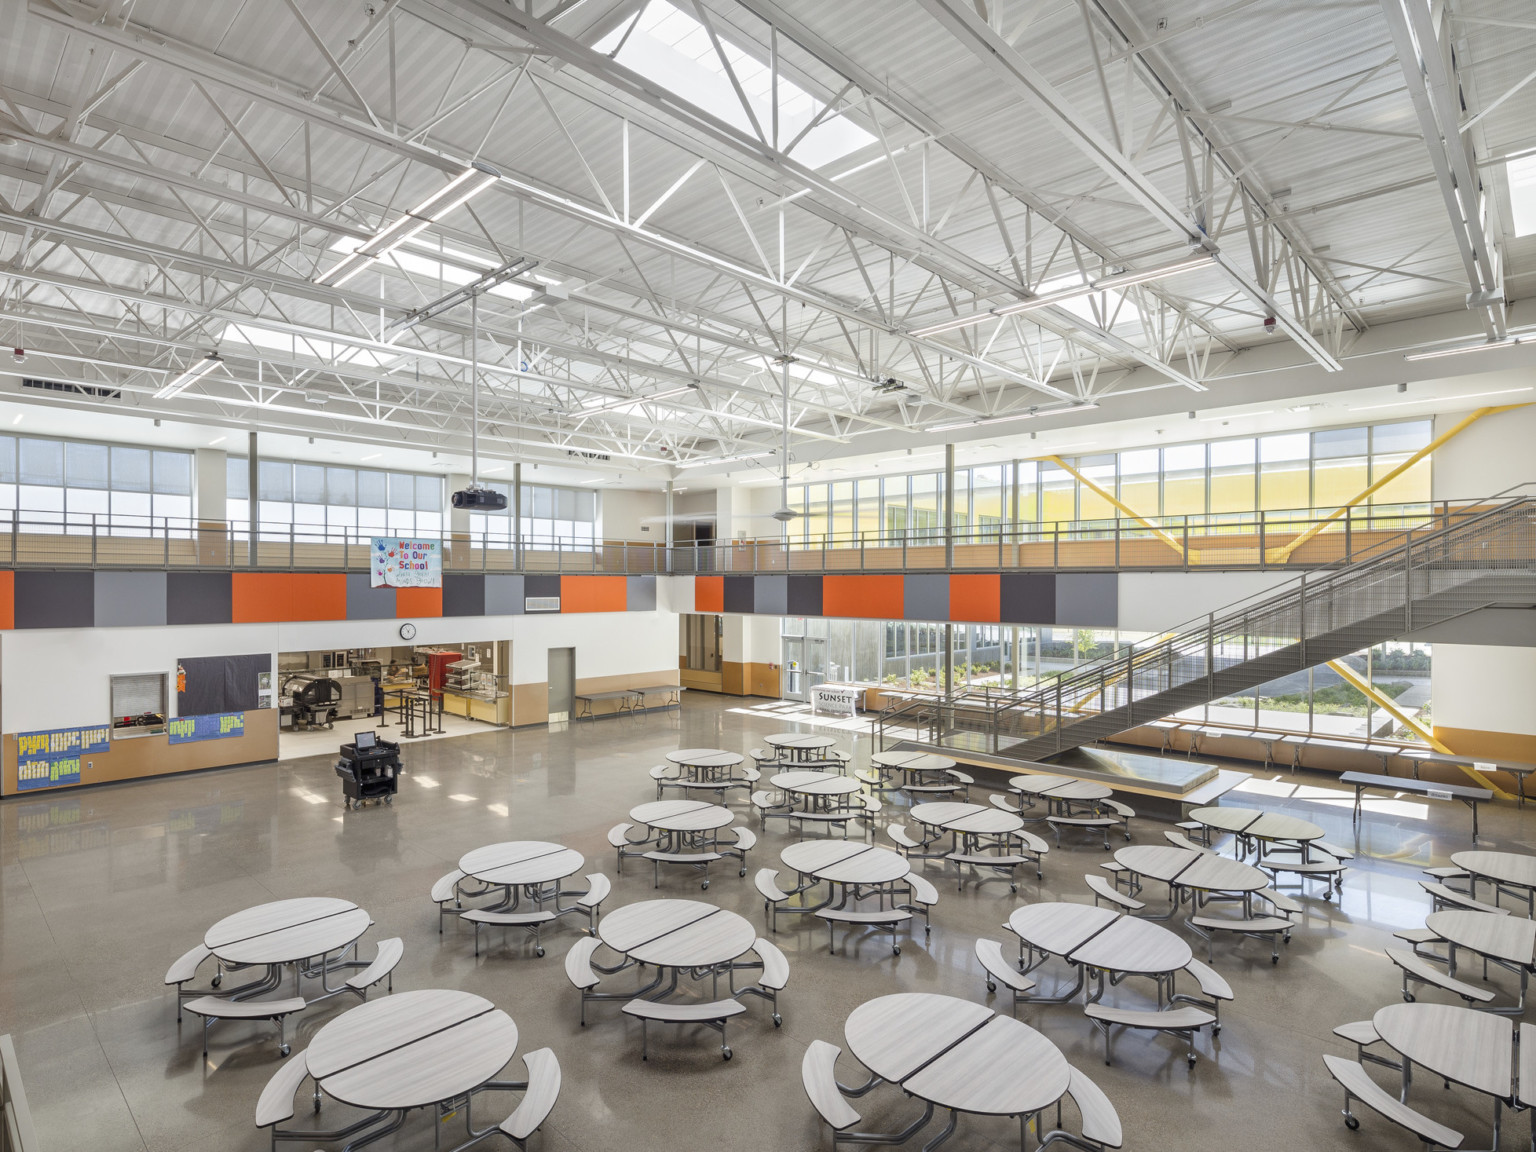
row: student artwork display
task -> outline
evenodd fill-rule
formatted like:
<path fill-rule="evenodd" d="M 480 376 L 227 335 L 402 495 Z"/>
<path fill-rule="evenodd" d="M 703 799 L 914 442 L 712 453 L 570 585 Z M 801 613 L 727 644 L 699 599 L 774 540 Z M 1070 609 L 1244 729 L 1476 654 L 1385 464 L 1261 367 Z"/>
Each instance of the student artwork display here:
<path fill-rule="evenodd" d="M 371 540 L 371 587 L 442 587 L 442 557 L 440 541 L 402 538 L 376 538 Z"/>
<path fill-rule="evenodd" d="M 19 733 L 17 737 L 17 790 L 22 791 L 81 783 L 81 758 L 83 754 L 105 752 L 109 749 L 110 725 Z"/>
<path fill-rule="evenodd" d="M 242 712 L 176 717 L 167 723 L 168 743 L 175 744 L 236 737 L 245 735 L 245 716 Z"/>

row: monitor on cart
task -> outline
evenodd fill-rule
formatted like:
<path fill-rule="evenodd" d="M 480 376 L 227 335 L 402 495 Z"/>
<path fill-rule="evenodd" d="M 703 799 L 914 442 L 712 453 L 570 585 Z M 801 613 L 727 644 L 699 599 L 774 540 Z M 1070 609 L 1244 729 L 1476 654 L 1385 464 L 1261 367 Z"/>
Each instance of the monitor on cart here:
<path fill-rule="evenodd" d="M 376 733 L 371 730 L 367 730 L 355 733 L 354 741 L 355 747 L 359 750 L 364 750 L 373 748 L 376 744 Z"/>

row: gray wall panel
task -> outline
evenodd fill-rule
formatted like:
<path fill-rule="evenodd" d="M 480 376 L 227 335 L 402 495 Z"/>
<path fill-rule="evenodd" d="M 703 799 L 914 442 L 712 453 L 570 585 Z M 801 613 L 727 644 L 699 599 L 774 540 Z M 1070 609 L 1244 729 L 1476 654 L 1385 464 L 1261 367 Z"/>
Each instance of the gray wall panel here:
<path fill-rule="evenodd" d="M 788 577 L 784 575 L 768 575 L 754 577 L 754 612 L 758 614 L 781 615 L 788 615 Z"/>
<path fill-rule="evenodd" d="M 524 615 L 525 584 L 523 575 L 497 574 L 490 574 L 485 577 L 484 606 L 487 615 Z"/>
<path fill-rule="evenodd" d="M 947 621 L 949 617 L 949 579 L 947 574 L 909 574 L 904 577 L 903 587 L 904 597 L 904 617 L 909 620 L 928 621 Z"/>
<path fill-rule="evenodd" d="M 94 573 L 74 571 L 21 570 L 14 574 L 14 622 L 17 629 L 40 628 L 69 628 L 92 627 L 94 623 Z"/>
<path fill-rule="evenodd" d="M 626 580 L 626 609 L 631 612 L 656 610 L 657 596 L 656 578 L 652 576 L 628 576 Z"/>
<path fill-rule="evenodd" d="M 388 586 L 372 589 L 370 573 L 348 573 L 346 579 L 347 606 L 347 619 L 357 620 L 374 619 L 393 619 L 396 615 L 395 588 Z"/>
<path fill-rule="evenodd" d="M 1064 625 L 1107 628 L 1116 627 L 1118 620 L 1118 575 L 1114 573 L 1062 573 L 1056 579 L 1056 623 Z"/>
<path fill-rule="evenodd" d="M 230 573 L 172 572 L 167 575 L 166 594 L 166 622 L 171 625 L 194 624 L 219 624 L 230 623 L 232 619 L 232 583 Z"/>
<path fill-rule="evenodd" d="M 158 571 L 134 572 L 105 571 L 96 573 L 94 589 L 95 626 L 158 626 L 167 624 L 167 573 Z"/>

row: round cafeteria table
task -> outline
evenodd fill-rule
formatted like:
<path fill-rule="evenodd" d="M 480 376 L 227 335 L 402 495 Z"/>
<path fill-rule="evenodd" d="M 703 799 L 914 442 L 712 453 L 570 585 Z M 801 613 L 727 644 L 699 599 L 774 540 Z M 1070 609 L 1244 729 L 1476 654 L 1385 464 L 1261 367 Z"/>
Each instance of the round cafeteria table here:
<path fill-rule="evenodd" d="M 814 840 L 794 843 L 783 849 L 780 855 L 783 863 L 803 877 L 809 876 L 833 885 L 850 885 L 857 889 L 874 889 L 888 887 L 906 878 L 910 872 L 910 863 L 898 853 L 882 847 L 836 840 Z"/>
<path fill-rule="evenodd" d="M 1209 829 L 1233 834 L 1238 842 L 1238 857 L 1246 856 L 1246 847 L 1253 841 L 1268 843 L 1283 842 L 1299 846 L 1303 860 L 1307 859 L 1311 842 L 1323 839 L 1324 830 L 1316 824 L 1285 813 L 1270 813 L 1256 809 L 1240 807 L 1208 806 L 1192 810 L 1188 818 Z"/>
<path fill-rule="evenodd" d="M 1487 880 L 1495 885 L 1495 899 L 1500 888 L 1518 889 L 1526 898 L 1529 912 L 1536 909 L 1536 856 L 1508 852 L 1474 850 L 1455 853 L 1451 857 L 1452 864 L 1467 871 L 1471 875 L 1472 895 L 1476 895 L 1477 880 Z"/>
<path fill-rule="evenodd" d="M 1166 882 L 1170 887 L 1170 897 L 1174 906 L 1163 919 L 1171 917 L 1177 909 L 1177 903 L 1187 895 L 1194 901 L 1197 910 L 1205 897 L 1212 893 L 1243 894 L 1245 918 L 1251 914 L 1250 894 L 1269 887 L 1269 878 L 1256 867 L 1234 859 L 1175 846 L 1132 845 L 1115 851 L 1114 860 L 1136 875 Z"/>
<path fill-rule="evenodd" d="M 757 935 L 751 923 L 736 913 L 699 901 L 666 899 L 640 902 L 612 910 L 599 921 L 598 934 L 606 945 L 634 961 L 663 968 L 706 969 L 733 961 L 752 948 Z"/>
<path fill-rule="evenodd" d="M 1511 1097 L 1514 1048 L 1514 1024 L 1508 1018 L 1458 1006 L 1427 1003 L 1402 1003 L 1385 1006 L 1374 1014 L 1372 1022 L 1383 1042 L 1403 1057 L 1403 1093 L 1407 1092 L 1411 1079 L 1411 1064 L 1417 1064 L 1442 1078 L 1501 1099 Z"/>
<path fill-rule="evenodd" d="M 895 751 L 875 753 L 870 756 L 871 763 L 882 768 L 898 769 L 911 773 L 946 771 L 956 767 L 956 761 L 948 757 L 919 751 Z"/>
<path fill-rule="evenodd" d="M 695 835 L 715 831 L 732 823 L 734 816 L 726 807 L 701 801 L 685 800 L 663 800 L 641 804 L 632 809 L 629 814 L 631 819 L 648 827 L 671 834 Z"/>
<path fill-rule="evenodd" d="M 1022 830 L 1024 819 L 1013 813 L 982 805 L 952 801 L 936 801 L 914 805 L 910 811 L 911 817 L 924 827 L 940 830 L 932 839 L 938 839 L 944 831 L 952 833 L 954 851 L 972 855 L 983 839 L 1005 846 L 1008 834 Z"/>
<path fill-rule="evenodd" d="M 741 754 L 719 749 L 695 748 L 666 753 L 665 758 L 683 768 L 690 780 L 715 780 L 730 777 L 730 770 L 743 762 L 744 758 Z"/>
<path fill-rule="evenodd" d="M 267 966 L 267 978 L 225 993 L 233 998 L 244 998 L 275 989 L 281 981 L 280 968 L 293 964 L 295 971 L 295 994 L 299 994 L 301 976 L 320 977 L 326 996 L 340 992 L 324 983 L 326 974 L 334 966 L 325 962 L 330 953 L 343 951 L 352 946 L 372 924 L 371 916 L 349 900 L 325 897 L 302 897 L 261 904 L 223 918 L 207 930 L 203 943 L 218 960 L 227 965 Z M 306 968 L 304 963 L 319 957 L 322 962 L 318 969 Z M 310 997 L 311 1002 L 325 997 Z"/>
<path fill-rule="evenodd" d="M 515 908 L 523 894 L 540 903 L 552 894 L 557 901 L 556 915 L 583 911 L 575 906 L 565 909 L 558 908 L 558 883 L 581 869 L 585 862 L 583 854 L 557 843 L 536 841 L 515 841 L 487 845 L 466 853 L 459 861 L 459 870 L 486 885 L 504 888 L 506 895 L 504 903 L 495 908 Z M 553 894 L 545 890 L 551 883 L 557 886 Z"/>
<path fill-rule="evenodd" d="M 1457 970 L 1457 949 L 1462 948 L 1518 974 L 1520 988 L 1519 999 L 1513 1007 L 1486 1008 L 1482 1011 L 1503 1014 L 1519 1014 L 1523 1012 L 1530 973 L 1536 969 L 1536 922 L 1523 917 L 1461 909 L 1449 909 L 1429 914 L 1425 926 L 1449 944 L 1448 973 L 1455 977 Z"/>
<path fill-rule="evenodd" d="M 800 760 L 815 758 L 815 753 L 822 752 L 836 745 L 836 737 L 813 734 L 785 733 L 776 733 L 763 738 L 766 744 L 782 753 L 787 752 L 790 758 Z"/>
<path fill-rule="evenodd" d="M 319 1030 L 304 1055 L 308 1071 L 321 1092 L 343 1104 L 375 1112 L 380 1122 L 393 1113 L 397 1116 L 371 1135 L 353 1141 L 350 1146 L 385 1135 L 399 1127 L 407 1110 L 464 1100 L 466 1129 L 472 1139 L 495 1128 L 473 1131 L 471 1094 L 486 1086 L 515 1055 L 519 1032 L 512 1018 L 485 998 L 460 990 L 435 989 L 401 992 L 363 1004 L 332 1020 Z M 351 1129 L 340 1133 L 304 1134 L 311 1143 L 325 1143 L 352 1135 Z"/>
<path fill-rule="evenodd" d="M 856 779 L 838 774 L 804 770 L 796 770 L 773 775 L 769 783 L 781 791 L 800 797 L 807 810 L 826 810 L 834 798 L 848 796 L 861 790 L 861 783 Z"/>
<path fill-rule="evenodd" d="M 1041 955 L 1029 968 L 1037 967 L 1049 955 L 1059 956 L 1078 969 L 1077 983 L 1064 995 L 1037 998 L 1047 1002 L 1067 1002 L 1083 988 L 1089 969 L 1098 977 L 1098 989 L 1087 997 L 1091 1003 L 1103 994 L 1103 974 L 1110 974 L 1116 984 L 1125 974 L 1151 977 L 1157 984 L 1159 1008 L 1165 1004 L 1173 975 L 1187 966 L 1193 955 L 1185 940 L 1158 924 L 1102 907 L 1064 902 L 1049 902 L 1024 906 L 1011 914 L 1007 926 L 1028 950 Z"/>
<path fill-rule="evenodd" d="M 1021 794 L 1046 799 L 1048 812 L 1060 815 L 1069 815 L 1073 802 L 1094 803 L 1112 796 L 1112 789 L 1101 783 L 1064 776 L 1046 774 L 1034 775 L 1025 774 L 1010 779 L 1010 787 Z"/>
<path fill-rule="evenodd" d="M 976 1114 L 1020 1116 L 1021 1134 L 1030 1117 L 1062 1099 L 1072 1072 L 1059 1048 L 1029 1025 L 970 1001 L 929 993 L 900 993 L 869 1000 L 851 1012 L 844 1026 L 848 1050 L 877 1077 L 932 1106 Z M 913 1129 L 922 1127 L 931 1117 L 931 1107 Z M 952 1115 L 948 1129 L 938 1139 L 952 1131 L 957 1120 Z"/>

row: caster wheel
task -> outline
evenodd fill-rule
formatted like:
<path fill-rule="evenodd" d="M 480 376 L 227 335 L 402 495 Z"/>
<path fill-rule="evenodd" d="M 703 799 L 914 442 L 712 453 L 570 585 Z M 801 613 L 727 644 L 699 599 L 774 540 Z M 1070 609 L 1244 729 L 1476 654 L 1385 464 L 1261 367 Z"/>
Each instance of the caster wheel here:
<path fill-rule="evenodd" d="M 722 1049 L 722 1056 L 724 1060 L 728 1061 L 732 1059 L 733 1053 L 729 1047 Z"/>
<path fill-rule="evenodd" d="M 545 954 L 545 950 L 541 947 L 536 949 L 536 957 L 542 958 Z"/>
<path fill-rule="evenodd" d="M 893 945 L 893 955 L 900 955 L 901 950 L 899 945 Z"/>
<path fill-rule="evenodd" d="M 996 987 L 995 983 L 989 980 L 986 986 L 989 993 L 996 991 Z"/>
<path fill-rule="evenodd" d="M 1345 1121 L 1346 1127 L 1352 1130 L 1357 1130 L 1359 1127 L 1359 1119 L 1353 1116 L 1346 1116 Z"/>
<path fill-rule="evenodd" d="M 385 802 L 387 806 L 392 806 L 393 800 L 393 796 L 389 797 L 386 797 Z"/>
<path fill-rule="evenodd" d="M 1213 1036 L 1219 1036 L 1221 1030 L 1219 1026 L 1213 1028 Z"/>
<path fill-rule="evenodd" d="M 704 881 L 701 885 L 701 889 L 707 891 L 709 887 L 709 881 Z"/>
<path fill-rule="evenodd" d="M 1272 965 L 1278 964 L 1278 956 L 1272 956 Z"/>
<path fill-rule="evenodd" d="M 746 869 L 742 867 L 738 874 L 741 877 L 745 877 L 746 873 Z"/>
<path fill-rule="evenodd" d="M 1415 1002 L 1415 997 L 1412 993 L 1404 991 L 1403 998 L 1405 1002 L 1411 1003 Z"/>
<path fill-rule="evenodd" d="M 1188 1063 L 1188 1067 L 1192 1069 L 1195 1065 L 1197 1060 L 1197 1056 L 1191 1055 L 1187 1059 Z"/>
<path fill-rule="evenodd" d="M 781 1027 L 782 1021 L 781 1014 L 775 1013 L 772 1018 L 776 1028 Z"/>
<path fill-rule="evenodd" d="M 211 986 L 216 988 L 220 986 L 222 982 L 222 976 L 221 974 L 214 977 L 211 982 Z"/>
<path fill-rule="evenodd" d="M 1010 893 L 1017 893 L 1017 886 L 1011 883 L 1010 888 Z"/>
<path fill-rule="evenodd" d="M 286 1057 L 290 1054 L 291 1048 L 289 1045 L 285 1044 L 279 1047 L 280 1056 Z"/>
<path fill-rule="evenodd" d="M 643 1061 L 648 1061 L 648 1055 L 643 1055 L 642 1058 Z"/>

